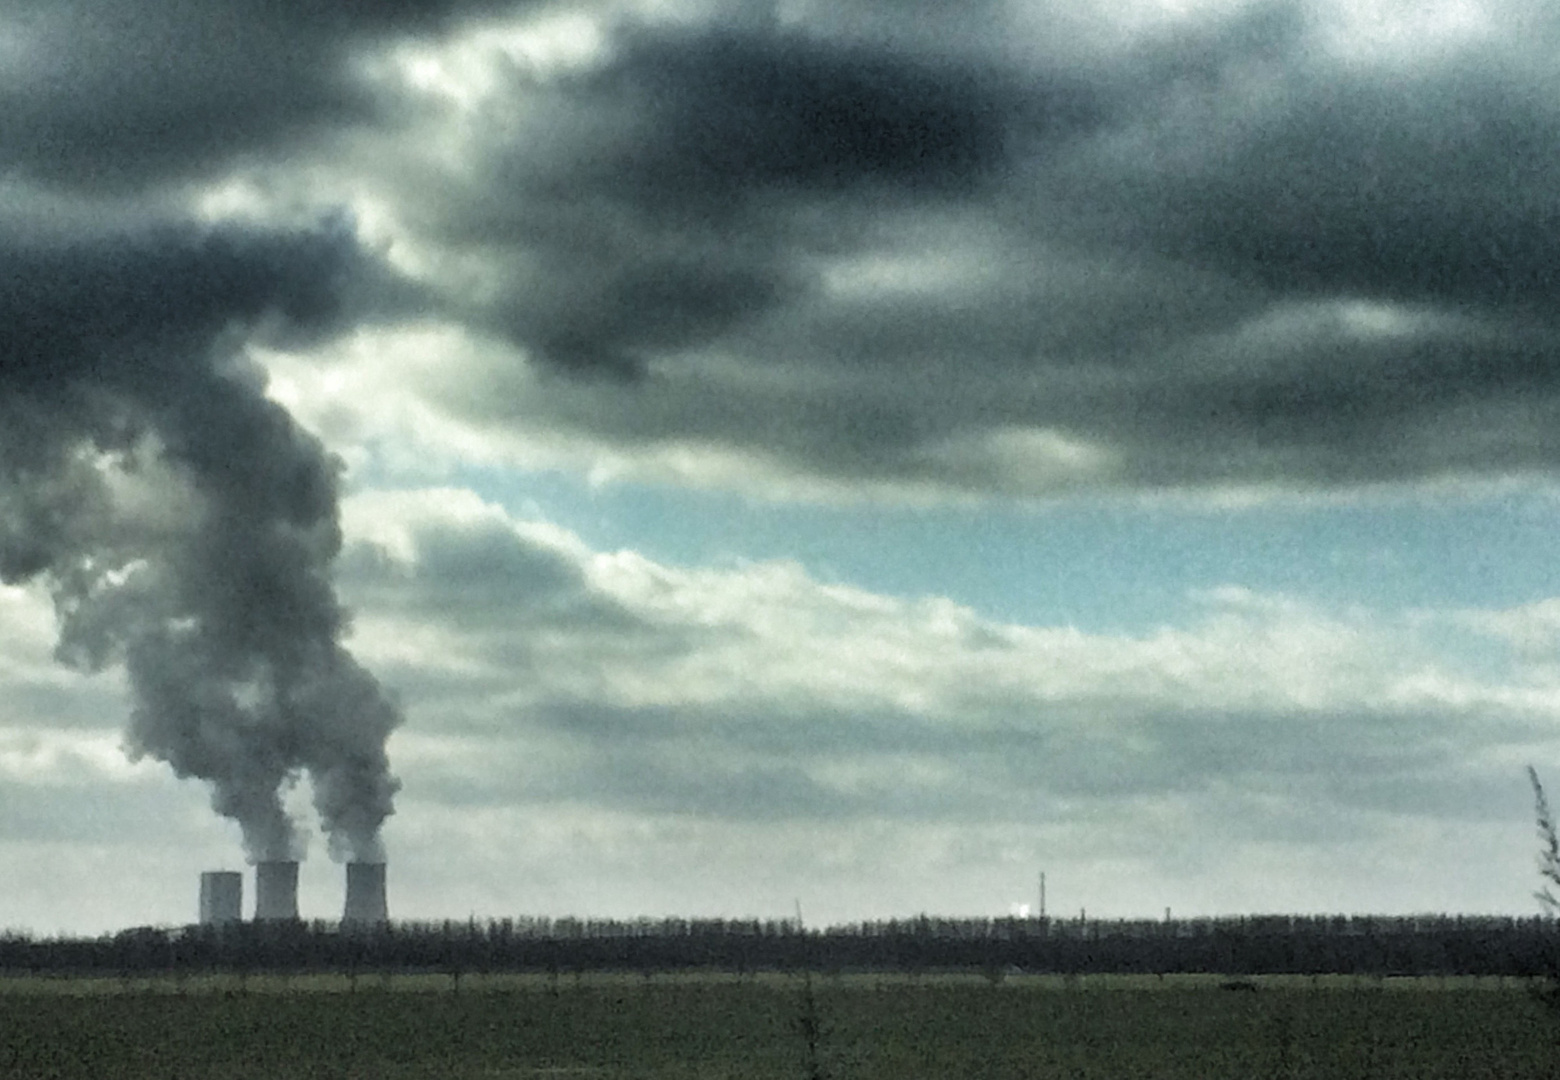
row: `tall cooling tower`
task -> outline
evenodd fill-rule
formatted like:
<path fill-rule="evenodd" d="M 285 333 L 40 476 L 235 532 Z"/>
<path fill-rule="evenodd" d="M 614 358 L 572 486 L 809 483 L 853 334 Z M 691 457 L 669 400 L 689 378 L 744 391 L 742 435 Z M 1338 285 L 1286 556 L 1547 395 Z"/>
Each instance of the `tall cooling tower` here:
<path fill-rule="evenodd" d="M 200 882 L 199 921 L 201 925 L 223 925 L 240 921 L 242 900 L 242 874 L 232 871 L 202 872 Z"/>
<path fill-rule="evenodd" d="M 269 861 L 256 864 L 256 894 L 255 917 L 256 921 L 293 921 L 299 918 L 297 897 L 299 866 L 297 861 Z"/>
<path fill-rule="evenodd" d="M 386 889 L 386 867 L 384 863 L 371 863 L 351 862 L 346 865 L 346 895 L 343 919 L 343 924 L 368 925 L 382 924 L 388 921 Z"/>

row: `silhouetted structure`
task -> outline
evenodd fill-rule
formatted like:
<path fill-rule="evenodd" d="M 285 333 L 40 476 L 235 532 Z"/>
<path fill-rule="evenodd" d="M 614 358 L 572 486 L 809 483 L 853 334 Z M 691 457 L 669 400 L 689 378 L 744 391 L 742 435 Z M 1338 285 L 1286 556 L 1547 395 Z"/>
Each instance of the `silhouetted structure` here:
<path fill-rule="evenodd" d="M 299 917 L 297 894 L 299 866 L 297 861 L 267 861 L 256 864 L 256 898 L 255 921 L 296 921 Z"/>
<path fill-rule="evenodd" d="M 200 882 L 199 921 L 202 925 L 223 925 L 239 922 L 242 917 L 242 875 L 235 871 L 214 871 L 202 873 Z"/>
<path fill-rule="evenodd" d="M 361 927 L 382 924 L 388 921 L 386 886 L 386 867 L 384 863 L 349 862 L 346 866 L 346 894 L 342 921 L 344 925 Z"/>

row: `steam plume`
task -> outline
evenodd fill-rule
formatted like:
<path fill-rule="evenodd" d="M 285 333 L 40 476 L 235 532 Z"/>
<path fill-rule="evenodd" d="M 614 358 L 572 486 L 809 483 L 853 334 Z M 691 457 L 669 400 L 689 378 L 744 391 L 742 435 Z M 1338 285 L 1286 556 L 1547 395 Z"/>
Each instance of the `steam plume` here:
<path fill-rule="evenodd" d="M 214 809 L 239 821 L 252 860 L 296 858 L 299 839 L 280 798 L 290 779 L 307 770 L 334 855 L 369 860 L 381 859 L 380 831 L 398 787 L 386 759 L 385 740 L 401 718 L 394 704 L 340 643 L 348 622 L 328 576 L 340 546 L 337 461 L 264 392 L 264 375 L 242 348 L 256 333 L 298 341 L 339 328 L 376 279 L 348 224 L 331 222 L 293 232 L 175 224 L 65 238 L 0 230 L 0 581 L 43 579 L 51 589 L 60 627 L 57 657 L 83 670 L 123 663 L 134 695 L 126 748 L 210 782 Z"/>

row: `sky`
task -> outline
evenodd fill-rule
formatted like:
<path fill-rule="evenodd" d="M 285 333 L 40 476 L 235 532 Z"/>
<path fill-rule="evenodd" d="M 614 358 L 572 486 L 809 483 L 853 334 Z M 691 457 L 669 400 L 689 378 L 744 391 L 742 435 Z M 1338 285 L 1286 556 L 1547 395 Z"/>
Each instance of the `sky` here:
<path fill-rule="evenodd" d="M 840 922 L 917 914 L 1005 915 L 1034 906 L 1041 871 L 1051 913 L 1114 917 L 1272 912 L 1535 912 L 1537 838 L 1525 765 L 1560 785 L 1560 364 L 1560 13 L 1531 0 L 1269 0 L 400 0 L 395 3 L 0 0 L 0 867 L 0 927 L 73 934 L 193 920 L 199 872 L 299 855 L 305 917 L 339 914 L 343 859 L 386 859 L 394 917 L 728 915 Z"/>

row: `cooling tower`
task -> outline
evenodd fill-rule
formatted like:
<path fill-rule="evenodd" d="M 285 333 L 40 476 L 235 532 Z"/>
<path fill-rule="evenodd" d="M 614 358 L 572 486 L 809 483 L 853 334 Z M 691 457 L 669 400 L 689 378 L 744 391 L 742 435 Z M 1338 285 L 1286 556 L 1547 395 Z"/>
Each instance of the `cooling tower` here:
<path fill-rule="evenodd" d="M 199 921 L 201 925 L 223 925 L 240 921 L 242 898 L 242 874 L 232 871 L 202 872 L 200 882 Z"/>
<path fill-rule="evenodd" d="M 388 920 L 386 890 L 386 867 L 384 863 L 371 863 L 351 862 L 346 865 L 346 895 L 343 919 L 343 924 L 367 925 L 382 924 Z"/>
<path fill-rule="evenodd" d="M 299 866 L 297 861 L 269 861 L 256 864 L 256 894 L 255 917 L 256 921 L 292 921 L 298 919 L 298 904 L 297 897 Z"/>

